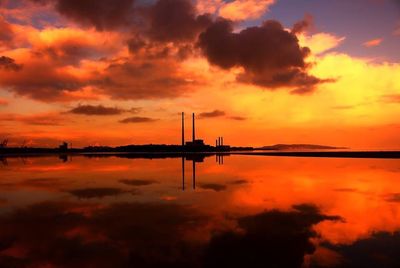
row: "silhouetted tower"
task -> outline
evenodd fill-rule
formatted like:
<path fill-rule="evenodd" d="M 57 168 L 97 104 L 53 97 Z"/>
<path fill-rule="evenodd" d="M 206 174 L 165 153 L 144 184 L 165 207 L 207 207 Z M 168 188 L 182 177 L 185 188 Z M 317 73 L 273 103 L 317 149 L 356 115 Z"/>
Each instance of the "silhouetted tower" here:
<path fill-rule="evenodd" d="M 194 144 L 195 141 L 195 115 L 193 112 L 192 117 L 192 140 Z"/>
<path fill-rule="evenodd" d="M 182 148 L 185 144 L 184 131 L 184 112 L 182 112 Z"/>

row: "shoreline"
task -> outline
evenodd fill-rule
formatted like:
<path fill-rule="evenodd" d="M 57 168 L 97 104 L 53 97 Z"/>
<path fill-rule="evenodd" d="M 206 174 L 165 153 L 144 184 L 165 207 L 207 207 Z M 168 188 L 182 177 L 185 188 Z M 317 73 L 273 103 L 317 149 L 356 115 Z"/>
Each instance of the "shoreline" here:
<path fill-rule="evenodd" d="M 163 151 L 157 152 L 117 152 L 119 151 L 111 152 L 94 152 L 86 151 L 88 152 L 81 151 L 77 152 L 72 151 L 70 152 L 29 152 L 25 153 L 17 152 L 0 153 L 0 158 L 27 157 L 56 156 L 75 156 L 98 157 L 116 156 L 138 158 L 171 158 L 197 156 L 226 155 L 238 155 L 261 156 L 290 157 L 308 157 L 331 158 L 365 158 L 388 159 L 400 159 L 400 151 L 272 151 L 218 151 L 196 152 L 183 152 L 175 151 L 167 152 Z"/>

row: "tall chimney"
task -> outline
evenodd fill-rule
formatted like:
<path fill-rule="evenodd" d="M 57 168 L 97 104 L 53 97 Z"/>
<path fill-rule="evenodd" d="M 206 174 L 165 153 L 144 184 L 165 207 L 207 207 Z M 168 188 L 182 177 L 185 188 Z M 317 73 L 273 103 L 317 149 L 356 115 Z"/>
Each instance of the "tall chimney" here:
<path fill-rule="evenodd" d="M 194 143 L 195 139 L 195 115 L 193 112 L 192 117 L 192 139 L 194 140 L 192 140 Z"/>
<path fill-rule="evenodd" d="M 223 146 L 223 137 L 221 137 L 221 146 Z"/>
<path fill-rule="evenodd" d="M 185 144 L 184 131 L 184 112 L 182 112 L 182 146 L 186 145 Z"/>

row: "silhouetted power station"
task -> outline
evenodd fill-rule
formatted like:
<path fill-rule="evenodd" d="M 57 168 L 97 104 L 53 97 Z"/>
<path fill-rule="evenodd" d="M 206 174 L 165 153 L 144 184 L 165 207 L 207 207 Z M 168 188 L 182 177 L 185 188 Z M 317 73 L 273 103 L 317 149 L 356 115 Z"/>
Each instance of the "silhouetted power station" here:
<path fill-rule="evenodd" d="M 181 115 L 182 117 L 182 148 L 184 148 L 184 150 L 191 151 L 206 151 L 213 150 L 222 151 L 226 151 L 230 149 L 230 145 L 224 145 L 223 141 L 223 137 L 219 137 L 217 138 L 215 147 L 208 145 L 205 144 L 203 139 L 196 139 L 195 117 L 195 113 L 192 113 L 192 141 L 189 141 L 185 142 L 185 114 L 183 111 Z"/>

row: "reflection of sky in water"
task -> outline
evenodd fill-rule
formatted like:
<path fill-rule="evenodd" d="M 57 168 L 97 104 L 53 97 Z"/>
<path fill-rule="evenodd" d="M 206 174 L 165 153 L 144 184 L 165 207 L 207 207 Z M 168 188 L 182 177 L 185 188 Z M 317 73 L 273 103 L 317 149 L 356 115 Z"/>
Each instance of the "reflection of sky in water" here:
<path fill-rule="evenodd" d="M 400 172 L 398 160 L 296 158 L 248 156 L 231 156 L 220 159 L 213 156 L 196 160 L 176 158 L 154 159 L 133 159 L 112 156 L 108 157 L 73 157 L 66 160 L 55 157 L 9 158 L 0 167 L 0 267 L 189 267 L 263 267 L 268 266 L 283 267 L 314 266 L 395 267 L 400 265 L 400 237 L 397 232 L 400 228 Z M 193 166 L 197 174 L 194 179 Z"/>

